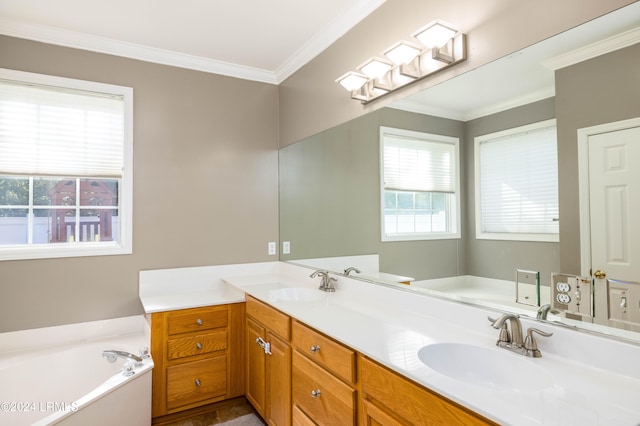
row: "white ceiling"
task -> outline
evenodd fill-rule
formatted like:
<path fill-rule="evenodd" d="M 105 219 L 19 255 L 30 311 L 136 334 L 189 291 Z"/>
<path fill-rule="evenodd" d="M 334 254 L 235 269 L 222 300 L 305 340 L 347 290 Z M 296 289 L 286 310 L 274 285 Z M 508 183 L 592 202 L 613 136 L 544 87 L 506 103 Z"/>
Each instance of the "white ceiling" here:
<path fill-rule="evenodd" d="M 280 83 L 326 48 L 383 3 L 385 0 L 250 0 L 118 0 L 98 1 L 76 0 L 0 0 L 0 34 L 135 58 L 275 84 Z"/>

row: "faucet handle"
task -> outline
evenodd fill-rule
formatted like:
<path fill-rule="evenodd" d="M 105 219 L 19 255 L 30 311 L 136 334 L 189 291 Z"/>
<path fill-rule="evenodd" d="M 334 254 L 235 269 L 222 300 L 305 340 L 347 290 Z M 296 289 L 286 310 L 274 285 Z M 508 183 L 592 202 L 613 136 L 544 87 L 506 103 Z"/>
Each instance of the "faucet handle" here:
<path fill-rule="evenodd" d="M 506 344 L 512 344 L 512 339 L 511 334 L 509 331 L 508 326 L 506 321 L 502 323 L 502 325 L 496 327 L 495 323 L 499 320 L 491 317 L 486 318 L 491 322 L 491 326 L 495 328 L 500 328 L 499 337 L 497 341 L 496 345 L 500 346 Z"/>
<path fill-rule="evenodd" d="M 540 335 L 545 337 L 549 337 L 553 335 L 553 333 L 548 333 L 535 328 L 529 328 L 527 331 L 527 335 L 525 339 L 524 346 L 526 353 L 525 355 L 528 356 L 538 358 L 542 356 L 540 351 L 537 346 L 537 343 L 533 335 L 534 332 Z"/>
<path fill-rule="evenodd" d="M 496 343 L 499 347 L 501 343 L 510 343 L 512 342 L 512 338 L 507 326 L 507 323 L 505 322 L 500 329 L 498 341 Z"/>

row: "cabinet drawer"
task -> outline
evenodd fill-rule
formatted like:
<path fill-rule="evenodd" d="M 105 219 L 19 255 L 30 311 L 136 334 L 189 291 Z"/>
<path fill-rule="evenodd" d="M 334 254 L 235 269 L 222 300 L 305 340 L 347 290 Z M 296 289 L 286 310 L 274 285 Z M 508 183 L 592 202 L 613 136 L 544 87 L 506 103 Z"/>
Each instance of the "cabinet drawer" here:
<path fill-rule="evenodd" d="M 198 335 L 170 338 L 167 343 L 167 357 L 171 360 L 223 350 L 227 348 L 227 330 L 221 330 L 205 334 L 198 334 Z"/>
<path fill-rule="evenodd" d="M 246 297 L 246 311 L 247 315 L 252 317 L 267 327 L 273 332 L 285 340 L 289 342 L 291 334 L 291 325 L 290 317 L 252 297 L 248 295 Z"/>
<path fill-rule="evenodd" d="M 359 361 L 362 396 L 366 401 L 374 400 L 376 405 L 365 405 L 365 409 L 369 411 L 367 415 L 379 418 L 392 418 L 399 417 L 412 424 L 447 424 L 480 425 L 495 424 L 491 422 L 427 389 L 423 388 L 367 358 L 362 357 Z M 378 403 L 384 404 L 384 411 L 377 407 Z M 383 424 L 396 424 L 390 421 Z"/>
<path fill-rule="evenodd" d="M 219 357 L 172 366 L 167 368 L 167 409 L 171 409 L 196 402 L 225 395 L 227 387 L 226 374 L 227 370 L 226 357 Z"/>
<path fill-rule="evenodd" d="M 220 307 L 197 308 L 171 312 L 168 316 L 168 334 L 171 335 L 181 333 L 205 330 L 217 328 L 226 327 L 228 323 L 228 311 L 226 306 L 218 306 Z"/>
<path fill-rule="evenodd" d="M 292 328 L 292 345 L 299 351 L 321 366 L 331 371 L 337 376 L 350 383 L 355 383 L 355 363 L 356 355 L 354 351 L 342 345 L 306 326 L 294 320 Z"/>
<path fill-rule="evenodd" d="M 314 422 L 300 410 L 298 406 L 293 406 L 292 413 L 292 426 L 317 426 Z"/>
<path fill-rule="evenodd" d="M 317 424 L 336 425 L 342 425 L 355 424 L 356 391 L 299 353 L 294 351 L 293 358 L 292 384 L 293 404 Z M 320 392 L 314 396 L 312 392 Z"/>

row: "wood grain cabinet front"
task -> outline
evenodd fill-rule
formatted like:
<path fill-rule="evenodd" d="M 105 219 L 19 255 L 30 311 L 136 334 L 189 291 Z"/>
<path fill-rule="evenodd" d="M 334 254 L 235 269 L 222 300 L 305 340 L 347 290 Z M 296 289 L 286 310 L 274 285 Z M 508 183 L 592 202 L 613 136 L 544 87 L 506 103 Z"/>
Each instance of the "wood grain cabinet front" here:
<path fill-rule="evenodd" d="M 267 423 L 272 426 L 287 426 L 291 424 L 291 348 L 290 344 L 291 324 L 290 317 L 275 309 L 247 295 L 246 300 L 247 317 L 246 321 L 247 337 L 247 372 L 246 397 Z"/>
<path fill-rule="evenodd" d="M 361 413 L 359 425 L 364 426 L 397 426 L 410 424 L 417 425 L 440 425 L 444 426 L 455 425 L 473 426 L 478 425 L 493 425 L 496 424 L 478 415 L 411 381 L 364 356 L 360 356 L 358 361 L 361 390 L 360 409 Z"/>
<path fill-rule="evenodd" d="M 244 303 L 161 312 L 151 314 L 151 353 L 155 364 L 152 375 L 152 414 L 154 418 L 226 399 L 244 395 L 244 343 L 245 325 L 244 321 L 245 309 Z"/>
<path fill-rule="evenodd" d="M 292 343 L 294 347 L 292 374 L 292 391 L 294 414 L 294 424 L 306 424 L 310 422 L 321 425 L 351 425 L 356 424 L 357 414 L 356 367 L 356 353 L 351 349 L 299 322 L 294 320 L 292 328 Z"/>

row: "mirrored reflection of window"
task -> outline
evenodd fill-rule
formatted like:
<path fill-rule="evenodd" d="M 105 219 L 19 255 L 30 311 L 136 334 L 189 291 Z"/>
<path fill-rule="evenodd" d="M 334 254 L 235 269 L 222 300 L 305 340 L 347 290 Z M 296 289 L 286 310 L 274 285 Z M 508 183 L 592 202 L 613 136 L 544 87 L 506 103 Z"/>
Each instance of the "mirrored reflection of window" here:
<path fill-rule="evenodd" d="M 457 138 L 384 127 L 380 127 L 381 161 L 382 241 L 422 240 L 429 239 L 460 238 L 459 199 L 459 143 Z"/>
<path fill-rule="evenodd" d="M 555 120 L 546 121 L 486 135 L 475 138 L 476 208 L 476 238 L 483 239 L 559 242 L 557 158 L 557 141 Z"/>

